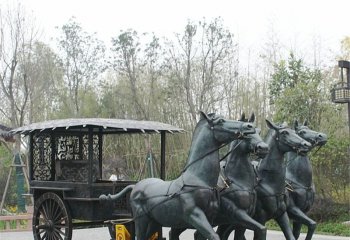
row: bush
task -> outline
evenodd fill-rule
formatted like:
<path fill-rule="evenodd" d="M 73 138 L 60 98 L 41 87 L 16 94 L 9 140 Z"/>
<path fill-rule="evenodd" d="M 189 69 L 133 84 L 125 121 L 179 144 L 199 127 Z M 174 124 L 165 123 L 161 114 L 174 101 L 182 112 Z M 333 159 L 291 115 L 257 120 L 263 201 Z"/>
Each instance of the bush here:
<path fill-rule="evenodd" d="M 332 200 L 330 199 L 326 199 L 316 198 L 311 210 L 308 214 L 308 216 L 309 216 L 317 222 L 341 222 L 348 221 L 350 218 L 350 207 L 348 204 L 344 204 L 336 203 Z"/>

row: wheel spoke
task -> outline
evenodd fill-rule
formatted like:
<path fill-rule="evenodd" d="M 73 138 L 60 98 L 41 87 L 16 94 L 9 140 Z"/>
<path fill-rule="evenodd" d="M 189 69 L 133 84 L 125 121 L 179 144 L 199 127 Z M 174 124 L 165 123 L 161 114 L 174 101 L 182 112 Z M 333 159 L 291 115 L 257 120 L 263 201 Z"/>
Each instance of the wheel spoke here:
<path fill-rule="evenodd" d="M 39 211 L 41 216 L 42 214 L 42 219 L 48 219 L 46 212 L 46 211 L 42 205 L 40 210 Z"/>
<path fill-rule="evenodd" d="M 55 227 L 60 228 L 65 228 L 66 229 L 70 227 L 66 225 L 55 225 Z"/>
<path fill-rule="evenodd" d="M 54 230 L 54 234 L 60 238 L 62 240 L 63 240 L 62 236 L 61 235 L 65 236 L 65 233 L 63 232 L 59 229 L 55 228 Z"/>
<path fill-rule="evenodd" d="M 42 240 L 48 239 L 47 236 L 48 238 L 47 231 L 45 231 L 42 237 Z"/>
<path fill-rule="evenodd" d="M 58 218 L 56 222 L 55 220 L 55 225 L 58 223 L 62 223 L 64 221 L 66 225 L 66 220 L 68 220 L 68 217 L 67 216 L 63 216 L 65 217 L 61 217 L 59 220 Z"/>
<path fill-rule="evenodd" d="M 51 221 L 52 219 L 52 200 L 51 199 L 45 202 L 47 203 L 46 207 L 47 205 L 47 211 L 49 216 L 48 216 Z M 50 233 L 50 237 L 51 239 L 51 235 Z"/>
<path fill-rule="evenodd" d="M 39 229 L 48 229 L 49 228 L 48 225 L 44 224 L 42 225 L 37 225 L 36 228 Z"/>
<path fill-rule="evenodd" d="M 48 240 L 54 240 L 53 235 L 52 231 L 51 233 L 50 231 L 48 234 Z"/>
<path fill-rule="evenodd" d="M 52 216 L 53 216 L 52 220 L 55 221 L 57 221 L 62 214 L 62 210 L 58 204 L 55 204 L 57 207 L 54 208 L 54 211 Z"/>

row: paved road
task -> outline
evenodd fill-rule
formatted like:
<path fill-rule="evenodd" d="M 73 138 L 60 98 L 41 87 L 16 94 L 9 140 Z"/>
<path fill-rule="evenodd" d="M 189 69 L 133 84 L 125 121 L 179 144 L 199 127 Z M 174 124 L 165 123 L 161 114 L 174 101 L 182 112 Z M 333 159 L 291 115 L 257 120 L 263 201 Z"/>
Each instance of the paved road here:
<path fill-rule="evenodd" d="M 94 228 L 92 229 L 83 229 L 73 230 L 73 240 L 110 240 L 109 234 L 107 228 Z M 32 240 L 33 237 L 31 232 L 0 232 L 0 240 Z M 313 240 L 350 240 L 350 237 L 327 236 L 323 235 L 314 235 Z M 267 240 L 283 240 L 285 239 L 282 233 L 277 231 L 268 231 L 268 235 Z M 180 240 L 189 240 L 193 239 L 193 230 L 188 230 L 180 236 Z M 248 240 L 252 240 L 252 231 L 247 231 L 246 236 Z M 164 227 L 163 234 L 167 238 L 169 229 Z M 300 239 L 304 239 L 306 235 L 302 234 L 301 235 Z M 230 239 L 234 239 L 231 236 Z"/>

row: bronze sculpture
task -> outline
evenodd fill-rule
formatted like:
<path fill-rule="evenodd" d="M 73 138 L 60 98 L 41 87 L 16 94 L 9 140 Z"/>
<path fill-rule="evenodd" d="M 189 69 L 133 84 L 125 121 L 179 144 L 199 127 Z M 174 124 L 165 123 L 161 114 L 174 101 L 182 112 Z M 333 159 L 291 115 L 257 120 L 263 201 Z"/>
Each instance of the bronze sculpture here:
<path fill-rule="evenodd" d="M 255 211 L 254 219 L 264 225 L 269 219 L 275 219 L 282 230 L 287 240 L 295 240 L 291 229 L 289 225 L 289 220 L 286 211 L 287 207 L 286 204 L 285 179 L 286 167 L 284 164 L 284 153 L 291 151 L 295 151 L 299 153 L 305 153 L 310 150 L 311 144 L 297 135 L 296 132 L 285 125 L 278 126 L 266 119 L 267 124 L 270 129 L 264 141 L 269 145 L 269 152 L 265 158 L 261 160 L 257 170 L 259 181 L 259 183 L 256 188 L 257 196 L 256 213 Z M 227 226 L 219 226 L 218 230 L 221 239 L 227 239 L 235 226 L 228 227 Z M 245 239 L 244 234 L 245 228 L 236 226 L 235 239 Z M 258 237 L 255 233 L 254 239 L 258 239 Z"/>
<path fill-rule="evenodd" d="M 314 201 L 315 191 L 314 185 L 312 179 L 312 167 L 310 159 L 307 155 L 307 153 L 303 154 L 298 154 L 295 152 L 288 152 L 286 158 L 287 162 L 286 171 L 287 195 L 288 193 L 287 212 L 289 217 L 293 223 L 293 234 L 296 240 L 299 237 L 302 224 L 307 225 L 308 229 L 305 240 L 311 240 L 316 227 L 316 222 L 307 216 L 306 214 L 310 209 Z M 298 121 L 295 121 L 294 128 L 298 135 L 312 144 L 312 148 L 319 146 L 320 147 L 327 143 L 327 135 L 323 133 L 314 131 L 308 128 L 306 120 L 303 124 L 299 124 Z"/>
<path fill-rule="evenodd" d="M 115 200 L 131 190 L 130 199 L 135 225 L 136 235 L 138 240 L 146 240 L 161 226 L 182 228 L 194 227 L 204 236 L 208 239 L 216 240 L 220 239 L 209 223 L 208 219 L 218 208 L 217 190 L 215 188 L 219 174 L 220 169 L 219 162 L 219 149 L 222 144 L 230 142 L 235 139 L 240 138 L 247 134 L 255 133 L 255 129 L 251 123 L 229 120 L 210 114 L 207 115 L 201 112 L 201 119 L 197 124 L 194 133 L 187 163 L 180 176 L 176 179 L 172 181 L 164 181 L 160 179 L 152 178 L 145 179 L 139 182 L 135 185 L 130 185 L 123 190 L 118 194 L 111 196 L 102 195 L 100 198 L 103 202 L 108 199 Z"/>
<path fill-rule="evenodd" d="M 230 150 L 227 160 L 222 162 L 221 172 L 218 181 L 218 186 L 220 194 L 220 207 L 213 221 L 213 225 L 232 224 L 236 225 L 237 224 L 245 226 L 249 229 L 256 231 L 261 240 L 266 240 L 266 227 L 257 222 L 251 217 L 254 213 L 255 209 L 256 197 L 255 187 L 257 183 L 255 173 L 251 163 L 250 154 L 253 153 L 260 157 L 264 157 L 268 152 L 268 147 L 266 143 L 264 143 L 260 136 L 260 129 L 256 129 L 256 133 L 247 136 L 240 140 L 235 140 L 231 143 Z M 169 240 L 178 240 L 180 235 L 185 229 L 178 229 L 172 228 L 169 234 Z M 248 121 L 243 113 L 240 120 L 253 123 L 255 119 L 255 115 L 253 113 Z M 197 232 L 195 234 L 195 239 L 203 239 L 203 236 Z"/>

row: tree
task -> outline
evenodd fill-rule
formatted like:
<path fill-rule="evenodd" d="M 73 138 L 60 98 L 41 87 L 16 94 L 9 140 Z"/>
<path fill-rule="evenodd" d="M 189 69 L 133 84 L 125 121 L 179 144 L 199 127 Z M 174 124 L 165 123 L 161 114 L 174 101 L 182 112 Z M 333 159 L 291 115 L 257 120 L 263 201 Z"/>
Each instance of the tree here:
<path fill-rule="evenodd" d="M 322 77 L 321 71 L 317 69 L 313 70 L 306 66 L 301 59 L 296 59 L 293 53 L 291 53 L 287 62 L 283 60 L 276 64 L 274 73 L 272 75 L 272 79 L 269 84 L 270 98 L 271 102 L 274 103 L 276 111 L 275 116 L 275 121 L 284 121 L 291 122 L 295 119 L 309 119 L 311 127 L 319 127 L 320 123 L 320 113 L 323 111 L 324 103 L 327 100 L 324 93 L 327 89 L 322 88 L 321 84 L 323 75 Z"/>
<path fill-rule="evenodd" d="M 282 61 L 276 65 L 270 84 L 270 93 L 276 110 L 274 116 L 276 121 L 286 121 L 290 123 L 295 119 L 302 120 L 308 120 L 310 128 L 328 134 L 328 143 L 319 150 L 311 153 L 311 158 L 313 166 L 314 179 L 317 193 L 324 198 L 334 198 L 339 201 L 349 202 L 346 196 L 347 187 L 349 183 L 349 167 L 348 163 L 349 157 L 348 149 L 349 143 L 349 139 L 342 107 L 334 104 L 330 100 L 330 92 L 333 76 L 333 70 L 326 70 L 312 69 L 306 66 L 302 59 L 296 59 L 292 53 L 287 61 Z"/>
<path fill-rule="evenodd" d="M 178 92 L 186 104 L 178 103 L 185 106 L 190 115 L 190 122 L 193 128 L 197 121 L 197 114 L 198 110 L 209 111 L 216 111 L 223 103 L 227 99 L 222 93 L 227 80 L 232 80 L 232 71 L 226 71 L 226 69 L 232 70 L 232 66 L 229 65 L 232 61 L 236 46 L 233 41 L 233 34 L 227 29 L 223 25 L 222 19 L 218 18 L 209 23 L 204 20 L 197 23 L 188 22 L 182 35 L 177 34 L 177 42 L 173 42 L 169 41 L 167 51 L 166 65 L 169 70 L 168 74 L 174 82 L 172 84 L 174 89 L 178 88 Z"/>
<path fill-rule="evenodd" d="M 104 61 L 105 55 L 105 48 L 103 43 L 97 39 L 96 34 L 89 34 L 83 31 L 82 27 L 75 21 L 75 18 L 71 18 L 66 24 L 61 27 L 62 34 L 58 40 L 62 65 L 63 70 L 64 68 L 64 78 L 67 85 L 63 87 L 68 89 L 68 97 L 63 94 L 62 99 L 65 105 L 65 108 L 68 109 L 69 115 L 79 116 L 82 107 L 88 107 L 83 103 L 84 96 L 91 85 L 97 85 L 96 81 L 99 76 L 106 69 L 106 65 Z"/>
<path fill-rule="evenodd" d="M 135 31 L 130 29 L 122 32 L 115 38 L 112 39 L 113 49 L 114 55 L 113 68 L 119 73 L 121 77 L 125 77 L 129 86 L 131 99 L 130 98 L 131 106 L 135 109 L 136 119 L 145 119 L 146 115 L 145 110 L 142 103 L 140 99 L 141 96 L 138 89 L 140 84 L 141 70 L 142 65 L 141 60 L 140 54 L 141 50 L 138 33 Z"/>
<path fill-rule="evenodd" d="M 342 53 L 340 57 L 343 60 L 348 60 L 349 62 L 350 58 L 350 36 L 346 36 L 341 42 L 341 51 Z"/>
<path fill-rule="evenodd" d="M 26 53 L 19 63 L 18 70 L 22 75 L 26 74 L 28 81 L 28 107 L 27 111 L 28 115 L 28 122 L 36 122 L 48 119 L 53 113 L 58 102 L 57 93 L 58 87 L 62 85 L 63 77 L 63 72 L 60 66 L 58 57 L 49 46 L 41 42 L 35 42 L 30 48 L 26 49 Z"/>
<path fill-rule="evenodd" d="M 1 31 L 0 40 L 0 73 L 1 97 L 2 103 L 0 107 L 0 111 L 13 127 L 18 127 L 23 125 L 27 114 L 27 109 L 31 88 L 30 90 L 28 74 L 24 68 L 19 71 L 19 67 L 27 56 L 28 49 L 30 49 L 36 40 L 36 27 L 31 23 L 30 18 L 25 12 L 21 5 L 17 5 L 14 9 L 0 10 L 0 27 Z"/>
<path fill-rule="evenodd" d="M 113 91 L 124 100 L 123 106 L 128 105 L 129 109 L 126 111 L 129 118 L 146 119 L 161 120 L 158 113 L 162 111 L 165 98 L 163 94 L 165 83 L 162 79 L 163 72 L 162 57 L 162 49 L 160 39 L 153 34 L 145 34 L 139 35 L 136 31 L 129 29 L 120 33 L 117 37 L 112 39 L 113 49 L 113 68 L 116 73 L 114 82 L 115 86 L 119 86 Z"/>

